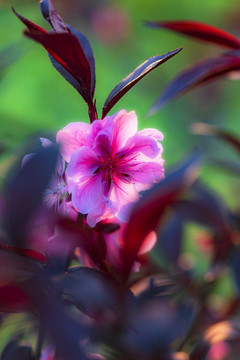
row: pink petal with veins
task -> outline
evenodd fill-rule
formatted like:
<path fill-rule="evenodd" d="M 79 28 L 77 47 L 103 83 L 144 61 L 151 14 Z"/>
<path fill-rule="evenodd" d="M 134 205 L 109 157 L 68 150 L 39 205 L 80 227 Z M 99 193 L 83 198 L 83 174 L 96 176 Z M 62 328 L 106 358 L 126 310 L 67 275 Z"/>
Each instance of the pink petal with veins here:
<path fill-rule="evenodd" d="M 77 184 L 73 187 L 72 194 L 72 201 L 73 205 L 77 208 L 80 213 L 84 214 L 88 214 L 94 207 L 97 201 L 103 197 L 102 192 L 102 186 L 101 177 L 97 176 L 94 176 L 88 180 L 84 183 Z"/>
<path fill-rule="evenodd" d="M 61 153 L 64 159 L 68 162 L 69 162 L 72 154 L 81 147 L 85 145 L 86 145 L 86 136 L 87 134 L 90 130 L 90 125 L 82 122 L 77 122 L 75 123 L 70 123 L 57 133 L 56 139 L 57 141 L 61 146 Z"/>

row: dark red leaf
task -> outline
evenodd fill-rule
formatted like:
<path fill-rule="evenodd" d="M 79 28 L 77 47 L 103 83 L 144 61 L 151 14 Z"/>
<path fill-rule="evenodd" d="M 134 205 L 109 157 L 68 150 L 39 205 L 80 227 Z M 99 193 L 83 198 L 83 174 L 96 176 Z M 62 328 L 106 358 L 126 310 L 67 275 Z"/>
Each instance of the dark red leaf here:
<path fill-rule="evenodd" d="M 153 70 L 178 53 L 183 49 L 180 48 L 173 51 L 171 51 L 163 55 L 158 55 L 150 58 L 143 63 L 139 66 L 130 74 L 119 83 L 115 87 L 108 96 L 104 104 L 102 114 L 103 119 L 112 108 L 122 97 L 124 95 L 140 80 L 151 71 Z"/>
<path fill-rule="evenodd" d="M 223 130 L 211 125 L 203 123 L 193 123 L 191 127 L 193 133 L 200 135 L 202 135 L 213 136 L 225 141 L 226 142 L 230 145 L 239 153 L 240 153 L 240 138 L 236 135 L 224 130 Z"/>
<path fill-rule="evenodd" d="M 84 223 L 80 223 L 80 221 L 77 223 L 67 218 L 59 219 L 58 225 L 62 231 L 66 232 L 66 235 L 71 241 L 75 247 L 80 247 L 81 251 L 82 249 L 96 265 L 100 265 L 104 262 L 106 255 L 106 245 L 105 240 L 101 233 L 90 227 Z"/>
<path fill-rule="evenodd" d="M 25 35 L 30 38 L 38 42 L 44 46 L 44 47 L 54 59 L 70 73 L 79 83 L 81 91 L 80 93 L 86 102 L 86 103 L 90 104 L 92 103 L 91 90 L 91 72 L 89 64 L 84 52 L 79 44 L 78 40 L 73 34 L 67 33 L 48 33 L 42 34 L 33 32 L 29 32 L 25 31 Z"/>
<path fill-rule="evenodd" d="M 166 209 L 168 207 L 179 198 L 183 191 L 191 185 L 195 179 L 198 171 L 199 163 L 199 155 L 195 154 L 192 158 L 185 163 L 181 168 L 175 171 L 165 179 L 150 190 L 149 190 L 135 206 L 130 217 L 125 236 L 124 246 L 122 256 L 123 256 L 124 272 L 125 278 L 126 280 L 136 259 L 139 250 L 145 238 L 150 231 L 155 229 Z"/>
<path fill-rule="evenodd" d="M 52 27 L 56 32 L 68 32 L 67 26 L 66 25 L 59 14 L 58 13 L 52 3 L 51 0 L 41 0 L 40 3 L 40 9 L 44 18 Z"/>
<path fill-rule="evenodd" d="M 89 64 L 91 71 L 91 93 L 92 99 L 94 96 L 96 82 L 95 67 L 95 61 L 93 52 L 89 42 L 85 36 L 80 32 L 68 26 L 69 31 L 78 38 L 79 43 L 82 48 L 89 63 Z M 82 87 L 78 80 L 74 77 L 50 55 L 50 60 L 55 68 L 65 79 L 67 81 L 81 94 L 82 90 Z M 94 121 L 97 117 L 97 113 L 95 117 L 90 115 L 90 119 L 94 118 Z M 93 110 L 96 112 L 95 104 L 93 102 Z M 91 110 L 91 108 L 89 105 L 89 110 Z"/>
<path fill-rule="evenodd" d="M 201 84 L 209 80 L 215 79 L 217 77 L 225 75 L 226 73 L 240 69 L 240 60 L 239 51 L 235 51 L 236 56 L 234 56 L 234 52 L 231 52 L 231 54 L 226 54 L 222 56 L 204 61 L 196 64 L 181 73 L 171 82 L 167 86 L 163 91 L 163 92 L 153 105 L 149 111 L 149 115 L 152 115 L 162 108 L 166 103 L 188 91 L 200 84 Z"/>
<path fill-rule="evenodd" d="M 187 21 L 146 21 L 145 24 L 151 27 L 164 28 L 190 36 L 201 40 L 210 42 L 235 49 L 240 49 L 240 40 L 236 37 L 229 33 L 210 25 L 195 21 L 191 21 L 185 20 Z"/>
<path fill-rule="evenodd" d="M 55 32 L 60 33 L 64 32 L 67 33 L 71 33 L 77 37 L 80 45 L 89 63 L 91 71 L 91 91 L 92 99 L 94 96 L 95 86 L 96 82 L 95 75 L 95 61 L 92 49 L 90 44 L 88 40 L 81 32 L 76 30 L 65 24 L 61 17 L 57 12 L 52 3 L 51 0 L 41 0 L 40 7 L 42 14 L 45 19 L 52 27 Z M 50 59 L 53 65 L 68 82 L 77 89 L 77 91 L 81 93 L 81 87 L 78 81 L 53 58 L 51 57 Z"/>
<path fill-rule="evenodd" d="M 95 60 L 92 48 L 89 41 L 86 37 L 85 35 L 84 35 L 79 31 L 69 26 L 68 27 L 69 32 L 76 36 L 82 48 L 89 63 L 89 64 L 91 71 L 91 91 L 92 99 L 94 96 L 96 82 L 95 65 Z"/>
<path fill-rule="evenodd" d="M 34 32 L 42 34 L 43 33 L 47 33 L 47 31 L 39 26 L 35 24 L 15 11 L 15 10 L 12 6 L 12 10 L 17 17 L 23 22 L 28 29 L 30 31 L 34 31 Z"/>
<path fill-rule="evenodd" d="M 0 286 L 0 311 L 3 312 L 10 312 L 23 311 L 30 310 L 32 307 L 32 302 L 28 295 L 18 286 L 14 284 L 8 284 L 10 285 Z"/>
<path fill-rule="evenodd" d="M 87 38 L 79 31 L 65 24 L 61 17 L 57 12 L 52 3 L 51 0 L 41 0 L 40 4 L 40 8 L 43 16 L 47 22 L 51 25 L 54 31 L 58 33 L 61 32 L 71 33 L 76 36 L 83 51 L 89 63 L 91 71 L 91 91 L 92 99 L 94 96 L 95 86 L 96 82 L 95 73 L 95 61 L 93 52 L 90 44 Z M 65 79 L 69 82 L 79 91 L 78 87 L 79 87 L 71 77 L 71 75 L 65 69 L 53 59 L 51 59 L 53 65 L 62 75 Z"/>
<path fill-rule="evenodd" d="M 19 14 L 13 9 L 14 12 L 18 17 L 26 26 L 29 30 L 24 32 L 26 36 L 40 43 L 56 61 L 51 60 L 56 68 L 64 77 L 68 81 L 76 88 L 89 106 L 90 109 L 95 108 L 93 98 L 95 86 L 95 65 L 92 50 L 88 41 L 82 34 L 66 26 L 66 30 L 64 24 L 50 3 L 44 1 L 44 9 L 46 12 L 45 16 L 47 17 L 49 12 L 50 20 L 55 30 L 59 31 L 61 26 L 61 32 L 49 33 L 37 25 L 33 23 Z M 91 114 L 92 118 L 94 114 L 92 110 Z M 63 32 L 63 26 L 65 30 Z"/>
<path fill-rule="evenodd" d="M 4 250 L 18 254 L 21 256 L 24 256 L 30 259 L 41 263 L 46 264 L 46 259 L 45 255 L 42 254 L 37 251 L 31 249 L 19 248 L 2 244 L 0 244 L 0 250 Z"/>

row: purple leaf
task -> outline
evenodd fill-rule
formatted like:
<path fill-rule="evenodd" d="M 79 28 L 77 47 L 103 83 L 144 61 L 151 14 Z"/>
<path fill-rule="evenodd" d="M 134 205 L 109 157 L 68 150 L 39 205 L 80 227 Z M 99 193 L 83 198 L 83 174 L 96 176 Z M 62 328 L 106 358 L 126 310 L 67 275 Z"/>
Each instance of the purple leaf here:
<path fill-rule="evenodd" d="M 40 9 L 45 20 L 51 25 L 55 32 L 68 32 L 67 26 L 66 25 L 59 14 L 58 13 L 52 3 L 51 0 L 41 0 L 40 3 Z"/>
<path fill-rule="evenodd" d="M 14 341 L 9 342 L 3 350 L 1 357 L 1 360 L 20 360 L 18 359 L 25 360 L 34 360 L 34 358 L 32 352 L 32 348 L 29 346 L 19 345 L 18 342 L 13 340 Z"/>
<path fill-rule="evenodd" d="M 147 191 L 140 201 L 135 206 L 130 217 L 125 236 L 124 246 L 122 255 L 123 259 L 125 280 L 127 279 L 131 270 L 133 264 L 136 259 L 139 250 L 144 240 L 148 233 L 156 228 L 167 208 L 175 202 L 179 197 L 194 181 L 197 175 L 199 166 L 199 154 L 195 154 L 179 169 L 175 171 L 161 182 L 153 187 L 151 190 Z"/>
<path fill-rule="evenodd" d="M 172 342 L 174 346 L 184 340 L 196 317 L 197 309 L 195 303 L 184 303 L 175 308 L 171 307 L 169 303 L 164 302 L 162 299 L 146 301 L 140 306 L 133 309 L 129 315 L 128 325 L 122 338 L 126 350 L 136 355 L 128 358 L 143 359 L 173 359 L 170 353 Z"/>
<path fill-rule="evenodd" d="M 150 58 L 143 63 L 139 66 L 130 74 L 119 83 L 115 87 L 108 96 L 104 104 L 102 114 L 103 119 L 111 109 L 135 84 L 151 71 L 158 67 L 160 65 L 174 56 L 182 50 L 182 47 L 173 51 L 167 53 L 163 55 L 158 55 Z"/>
<path fill-rule="evenodd" d="M 214 229 L 219 232 L 222 237 L 229 236 L 229 230 L 228 221 L 229 213 L 227 209 L 224 205 L 222 201 L 213 193 L 208 189 L 198 183 L 194 188 L 192 193 L 190 199 L 185 200 L 183 199 L 174 205 L 174 209 L 178 212 L 178 216 L 185 220 L 196 222 L 213 228 Z"/>
<path fill-rule="evenodd" d="M 235 246 L 237 247 L 234 247 L 230 258 L 230 266 L 233 276 L 236 286 L 238 294 L 238 298 L 240 295 L 240 250 L 239 246 Z"/>
<path fill-rule="evenodd" d="M 92 317 L 100 317 L 100 314 L 107 317 L 114 309 L 117 310 L 122 305 L 124 300 L 132 302 L 133 297 L 130 291 L 116 283 L 109 276 L 102 272 L 90 268 L 80 267 L 55 277 L 55 286 L 57 290 L 64 294 L 65 297 L 81 311 Z"/>
<path fill-rule="evenodd" d="M 237 135 L 227 131 L 223 130 L 211 125 L 203 123 L 193 123 L 191 126 L 192 131 L 194 134 L 212 136 L 216 137 L 224 141 L 230 145 L 240 154 L 240 139 Z"/>
<path fill-rule="evenodd" d="M 83 348 L 83 339 L 87 339 L 87 327 L 80 322 L 81 317 L 72 316 L 60 300 L 58 296 L 54 291 L 53 284 L 50 279 L 52 275 L 51 271 L 45 271 L 30 279 L 28 285 L 28 291 L 31 295 L 35 306 L 35 310 L 38 315 L 40 326 L 44 332 L 46 332 L 50 337 L 56 350 L 56 358 L 76 360 L 84 360 L 86 359 Z M 45 290 L 48 288 L 52 289 L 51 293 Z"/>
<path fill-rule="evenodd" d="M 186 221 L 195 222 L 209 227 L 213 234 L 213 238 L 216 239 L 213 243 L 214 249 L 213 261 L 222 260 L 226 258 L 232 245 L 230 228 L 229 223 L 230 215 L 228 210 L 217 196 L 202 185 L 197 184 L 194 188 L 189 200 L 182 200 L 175 204 L 174 208 L 177 212 L 179 217 Z"/>
<path fill-rule="evenodd" d="M 200 84 L 224 75 L 229 72 L 240 69 L 240 60 L 239 51 L 237 50 L 227 54 L 225 54 L 219 57 L 211 59 L 198 63 L 182 72 L 171 82 L 167 86 L 163 91 L 163 92 L 153 105 L 149 111 L 149 115 L 152 115 L 162 108 L 166 103 L 183 94 Z"/>
<path fill-rule="evenodd" d="M 47 31 L 39 26 L 32 22 L 15 11 L 15 10 L 12 6 L 12 10 L 17 17 L 23 22 L 30 32 L 33 31 L 37 33 L 47 33 Z"/>
<path fill-rule="evenodd" d="M 235 49 L 240 49 L 240 40 L 236 37 L 229 33 L 210 25 L 199 22 L 185 20 L 187 21 L 146 21 L 145 24 L 150 27 L 163 28 L 167 29 L 193 37 L 201 40 L 211 42 L 223 46 L 229 47 Z"/>
<path fill-rule="evenodd" d="M 228 172 L 233 175 L 238 176 L 240 175 L 240 166 L 239 161 L 230 161 L 229 159 L 227 160 L 223 160 L 211 158 L 210 160 L 208 159 L 209 162 L 211 166 L 213 166 L 220 169 L 218 170 L 220 170 Z"/>
<path fill-rule="evenodd" d="M 43 193 L 49 182 L 52 174 L 55 168 L 58 154 L 57 147 L 53 146 L 49 146 L 48 148 L 42 150 L 38 153 L 34 154 L 10 180 L 8 185 L 7 198 L 6 222 L 9 234 L 12 241 L 19 246 L 23 247 L 21 243 L 25 234 L 25 228 L 31 216 L 33 216 L 34 212 L 40 204 L 42 199 Z"/>
<path fill-rule="evenodd" d="M 183 224 L 182 220 L 175 211 L 170 217 L 164 226 L 161 230 L 159 235 L 158 240 L 154 248 L 157 253 L 162 254 L 166 257 L 166 262 L 171 265 L 175 265 L 179 257 L 181 251 L 183 235 Z"/>

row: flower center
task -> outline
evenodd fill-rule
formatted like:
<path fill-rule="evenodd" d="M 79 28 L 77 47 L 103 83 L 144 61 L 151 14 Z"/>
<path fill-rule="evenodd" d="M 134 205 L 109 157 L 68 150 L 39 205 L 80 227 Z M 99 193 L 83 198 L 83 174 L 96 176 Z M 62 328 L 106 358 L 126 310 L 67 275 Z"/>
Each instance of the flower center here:
<path fill-rule="evenodd" d="M 65 178 L 65 174 L 61 175 L 57 173 L 52 179 L 47 189 L 45 190 L 43 200 L 46 206 L 50 208 L 54 207 L 57 212 L 59 211 L 60 204 L 64 202 L 69 200 L 69 194 L 67 191 L 67 187 Z"/>
<path fill-rule="evenodd" d="M 94 174 L 101 174 L 102 178 L 102 181 L 105 186 L 105 196 L 107 196 L 113 184 L 119 187 L 119 180 L 126 183 L 130 183 L 132 180 L 130 169 L 130 165 L 129 161 L 126 157 L 125 154 L 121 154 L 117 153 L 114 157 L 108 154 L 104 157 L 99 158 L 101 165 L 95 170 Z M 134 160 L 135 156 L 131 160 Z"/>

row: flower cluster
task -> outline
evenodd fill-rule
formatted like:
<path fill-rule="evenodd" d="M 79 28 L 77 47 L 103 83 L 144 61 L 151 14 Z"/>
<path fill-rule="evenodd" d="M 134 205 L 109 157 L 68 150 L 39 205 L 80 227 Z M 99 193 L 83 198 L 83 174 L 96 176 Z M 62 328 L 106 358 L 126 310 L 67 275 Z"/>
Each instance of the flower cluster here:
<path fill-rule="evenodd" d="M 127 113 L 124 109 L 101 120 L 96 120 L 90 125 L 81 122 L 71 123 L 57 133 L 57 141 L 61 146 L 61 154 L 67 164 L 65 175 L 69 194 L 71 194 L 73 207 L 79 212 L 87 215 L 87 223 L 93 228 L 100 220 L 116 218 L 123 222 L 127 221 L 133 205 L 139 198 L 139 192 L 147 189 L 154 183 L 164 178 L 164 172 L 162 154 L 162 145 L 158 142 L 163 140 L 163 136 L 160 131 L 153 129 L 147 129 L 137 132 L 137 118 L 135 112 Z"/>

